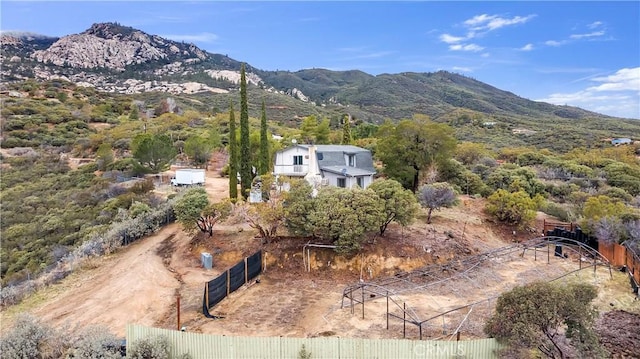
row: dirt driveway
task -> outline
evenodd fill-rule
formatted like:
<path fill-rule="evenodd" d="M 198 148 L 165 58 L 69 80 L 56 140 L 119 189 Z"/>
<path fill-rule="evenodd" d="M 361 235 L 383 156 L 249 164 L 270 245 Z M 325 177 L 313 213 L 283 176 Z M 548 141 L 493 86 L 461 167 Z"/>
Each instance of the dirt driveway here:
<path fill-rule="evenodd" d="M 82 268 L 58 284 L 44 289 L 27 299 L 23 304 L 1 311 L 3 326 L 10 322 L 17 311 L 25 310 L 41 318 L 46 322 L 57 327 L 68 325 L 72 327 L 99 324 L 107 326 L 111 331 L 122 337 L 125 333 L 127 323 L 135 323 L 152 326 L 164 321 L 169 314 L 175 315 L 176 296 L 185 285 L 183 276 L 198 287 L 212 275 L 198 268 L 197 259 L 193 258 L 171 260 L 167 253 L 172 254 L 177 246 L 182 246 L 183 252 L 192 238 L 183 232 L 179 224 L 175 223 L 163 228 L 153 235 L 138 241 L 112 255 L 92 260 Z M 214 202 L 228 196 L 228 181 L 219 177 L 215 171 L 207 171 L 206 189 Z"/>

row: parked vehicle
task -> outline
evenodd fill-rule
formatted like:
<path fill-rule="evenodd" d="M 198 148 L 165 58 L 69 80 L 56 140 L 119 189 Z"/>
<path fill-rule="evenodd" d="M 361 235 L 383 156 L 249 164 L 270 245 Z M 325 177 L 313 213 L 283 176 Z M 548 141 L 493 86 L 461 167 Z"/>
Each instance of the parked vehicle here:
<path fill-rule="evenodd" d="M 171 180 L 171 184 L 174 186 L 199 185 L 205 185 L 205 169 L 177 169 L 175 175 Z"/>

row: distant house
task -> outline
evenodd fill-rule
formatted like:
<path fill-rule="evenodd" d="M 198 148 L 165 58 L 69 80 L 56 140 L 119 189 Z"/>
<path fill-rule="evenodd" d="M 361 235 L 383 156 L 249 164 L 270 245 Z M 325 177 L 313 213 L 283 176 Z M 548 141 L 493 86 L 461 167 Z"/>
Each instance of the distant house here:
<path fill-rule="evenodd" d="M 319 145 L 297 144 L 276 153 L 273 175 L 280 177 L 301 177 L 312 183 L 348 188 L 356 186 L 365 188 L 372 183 L 375 172 L 371 151 L 356 146 L 348 145 Z"/>
<path fill-rule="evenodd" d="M 632 140 L 629 138 L 616 138 L 611 140 L 611 144 L 615 146 L 623 145 L 632 143 Z"/>
<path fill-rule="evenodd" d="M 493 128 L 496 124 L 496 122 L 483 122 L 483 127 L 489 128 Z"/>

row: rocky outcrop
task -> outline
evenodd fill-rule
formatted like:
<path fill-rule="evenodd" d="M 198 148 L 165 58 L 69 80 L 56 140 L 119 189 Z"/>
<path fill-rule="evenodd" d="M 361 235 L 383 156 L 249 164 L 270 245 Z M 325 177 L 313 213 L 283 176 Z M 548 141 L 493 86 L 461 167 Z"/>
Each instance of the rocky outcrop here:
<path fill-rule="evenodd" d="M 0 36 L 0 46 L 19 46 L 23 43 L 22 42 L 18 37 L 10 35 L 6 35 L 4 34 Z"/>
<path fill-rule="evenodd" d="M 287 94 L 304 102 L 309 102 L 309 98 L 308 97 L 304 95 L 304 93 L 296 88 L 291 89 L 293 90 L 287 92 Z"/>
<path fill-rule="evenodd" d="M 59 66 L 68 66 L 74 68 L 83 68 L 87 69 L 104 68 L 120 71 L 124 71 L 127 66 L 147 63 L 158 60 L 165 60 L 173 58 L 192 58 L 203 60 L 207 58 L 207 54 L 192 44 L 182 44 L 167 40 L 155 35 L 149 35 L 139 30 L 112 23 L 95 24 L 89 29 L 83 33 L 66 36 L 57 41 L 47 49 L 34 52 L 31 57 L 40 62 L 49 63 Z"/>
<path fill-rule="evenodd" d="M 236 84 L 240 84 L 241 77 L 241 73 L 239 71 L 221 70 L 205 70 L 205 72 L 211 77 L 215 79 L 221 79 Z M 245 74 L 246 76 L 246 80 L 248 84 L 252 84 L 258 86 L 263 82 L 261 78 L 257 75 L 253 73 L 249 72 Z"/>
<path fill-rule="evenodd" d="M 32 57 L 40 62 L 48 62 L 60 66 L 68 66 L 76 68 L 106 68 L 124 71 L 125 66 L 142 63 L 152 60 L 162 59 L 166 57 L 163 52 L 147 43 L 136 41 L 120 41 L 116 39 L 104 39 L 91 35 L 82 34 L 67 36 L 56 42 L 48 49 L 35 52 Z"/>
<path fill-rule="evenodd" d="M 1 33 L 0 41 L 3 50 L 0 54 L 0 76 L 10 82 L 33 78 L 41 80 L 63 79 L 81 86 L 90 86 L 100 91 L 130 94 L 157 91 L 175 94 L 191 94 L 205 92 L 226 93 L 238 86 L 240 82 L 239 62 L 224 55 L 208 53 L 191 44 L 173 41 L 116 23 L 98 23 L 81 33 L 55 38 L 29 33 Z M 309 98 L 298 89 L 277 89 L 265 83 L 255 70 L 248 66 L 246 75 L 247 83 L 273 93 L 285 94 L 305 102 L 310 102 Z"/>

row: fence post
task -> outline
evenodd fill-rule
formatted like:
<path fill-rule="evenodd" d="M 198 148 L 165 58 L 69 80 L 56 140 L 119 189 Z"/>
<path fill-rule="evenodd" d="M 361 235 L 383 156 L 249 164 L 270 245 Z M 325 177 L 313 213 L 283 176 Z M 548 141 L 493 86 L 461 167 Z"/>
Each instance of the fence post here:
<path fill-rule="evenodd" d="M 364 284 L 362 287 L 362 319 L 365 319 L 365 301 Z"/>
<path fill-rule="evenodd" d="M 387 313 L 386 318 L 386 328 L 388 331 L 389 327 L 389 293 L 387 289 L 386 304 Z"/>
<path fill-rule="evenodd" d="M 354 312 L 354 304 L 353 295 L 354 289 L 352 289 L 349 294 L 350 298 L 351 306 L 351 313 L 353 316 Z"/>
<path fill-rule="evenodd" d="M 180 295 L 178 294 L 176 298 L 177 316 L 177 330 L 179 330 L 181 329 L 180 312 Z"/>
<path fill-rule="evenodd" d="M 406 302 L 403 302 L 403 338 L 406 338 Z"/>
<path fill-rule="evenodd" d="M 267 266 L 267 262 L 266 258 L 267 256 L 267 252 L 264 252 L 264 255 L 261 255 L 262 262 L 263 266 L 263 270 L 261 271 L 266 272 Z"/>
<path fill-rule="evenodd" d="M 207 309 L 208 311 L 209 307 L 209 288 L 209 284 L 208 280 L 205 284 L 205 298 Z"/>
<path fill-rule="evenodd" d="M 248 270 L 247 257 L 244 258 L 244 263 L 245 279 L 245 283 L 249 282 L 248 281 Z"/>

